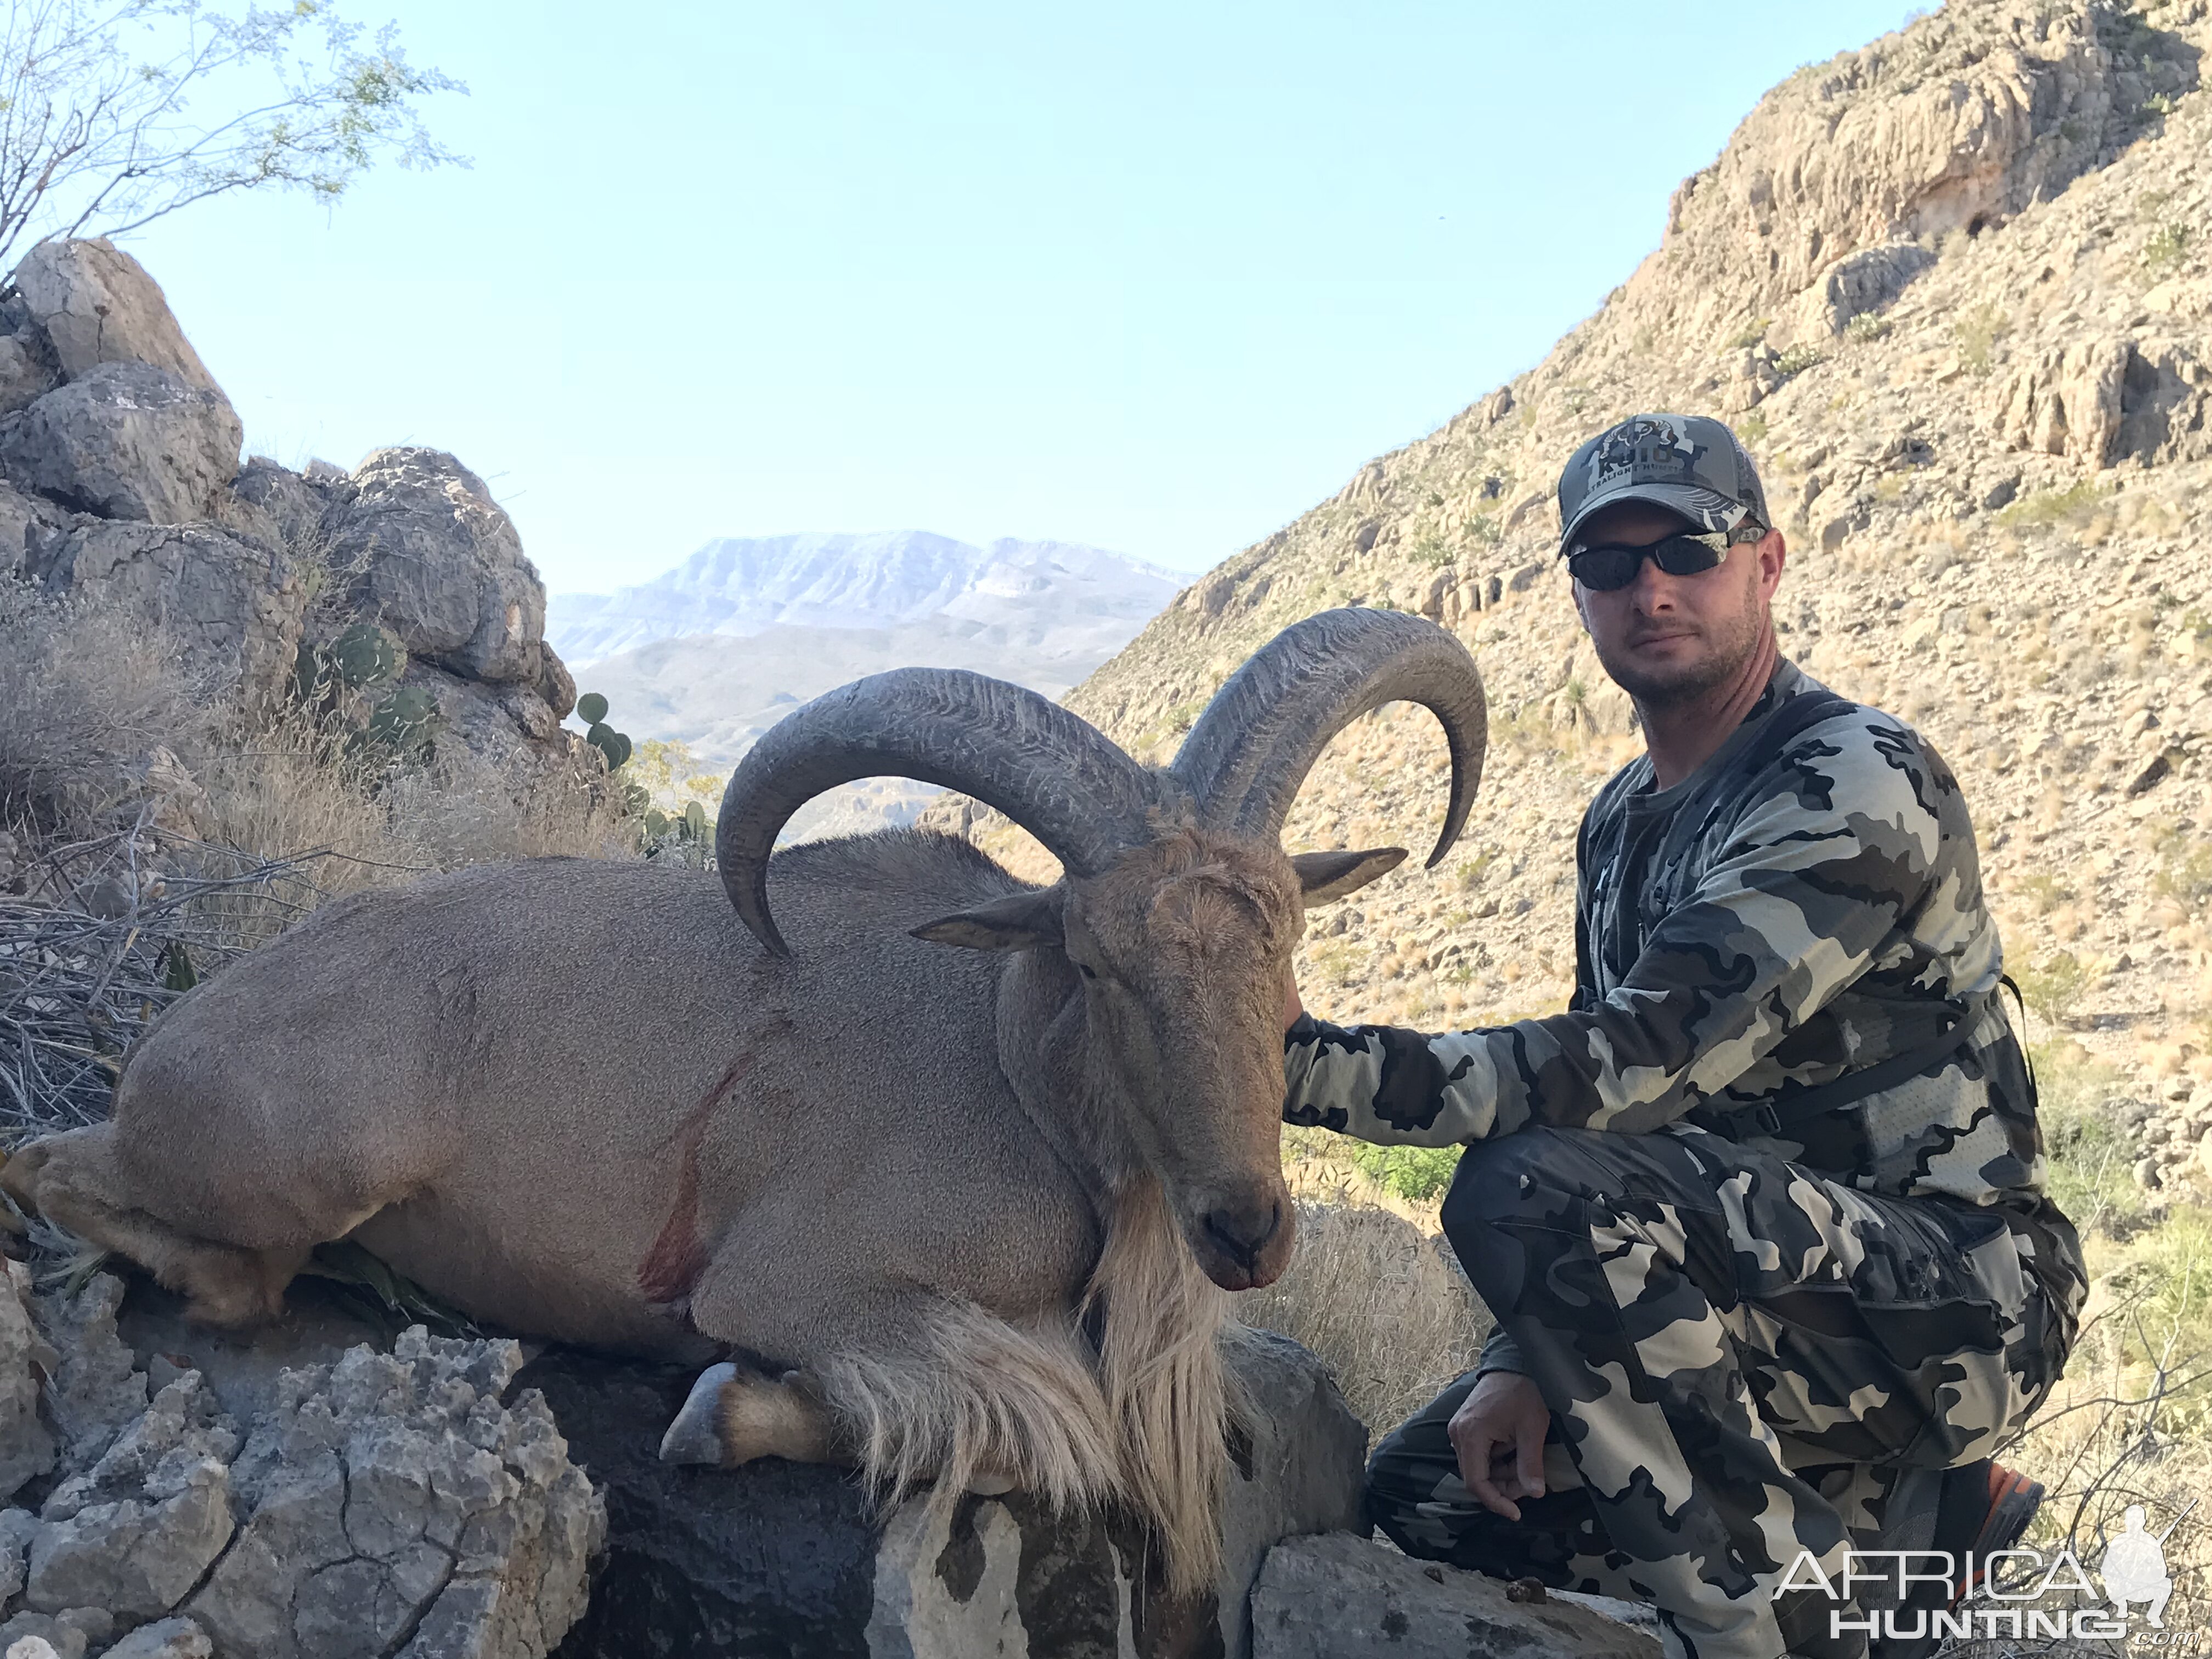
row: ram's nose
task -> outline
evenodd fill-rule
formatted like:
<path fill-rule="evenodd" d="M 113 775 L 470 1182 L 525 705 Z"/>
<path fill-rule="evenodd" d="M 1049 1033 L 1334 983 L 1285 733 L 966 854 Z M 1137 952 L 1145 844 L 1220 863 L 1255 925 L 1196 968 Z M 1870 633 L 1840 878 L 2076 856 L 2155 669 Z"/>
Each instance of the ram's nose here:
<path fill-rule="evenodd" d="M 1208 1237 L 1218 1249 L 1249 1273 L 1256 1274 L 1262 1253 L 1281 1228 L 1283 1211 L 1280 1199 L 1270 1199 L 1261 1203 L 1218 1206 L 1207 1212 L 1203 1222 Z"/>

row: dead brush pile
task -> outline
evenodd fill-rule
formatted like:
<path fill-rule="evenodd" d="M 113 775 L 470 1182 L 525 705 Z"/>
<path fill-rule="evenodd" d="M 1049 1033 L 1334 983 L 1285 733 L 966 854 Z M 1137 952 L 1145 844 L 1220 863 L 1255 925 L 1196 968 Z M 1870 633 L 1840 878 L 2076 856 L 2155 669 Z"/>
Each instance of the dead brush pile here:
<path fill-rule="evenodd" d="M 311 871 L 317 860 L 269 861 L 206 842 L 161 846 L 143 831 L 122 831 L 95 840 L 49 847 L 15 872 L 14 892 L 0 892 L 0 1143 L 9 1147 L 33 1133 L 91 1124 L 105 1117 L 121 1056 L 131 1042 L 170 1001 L 290 918 L 304 913 L 318 893 Z"/>

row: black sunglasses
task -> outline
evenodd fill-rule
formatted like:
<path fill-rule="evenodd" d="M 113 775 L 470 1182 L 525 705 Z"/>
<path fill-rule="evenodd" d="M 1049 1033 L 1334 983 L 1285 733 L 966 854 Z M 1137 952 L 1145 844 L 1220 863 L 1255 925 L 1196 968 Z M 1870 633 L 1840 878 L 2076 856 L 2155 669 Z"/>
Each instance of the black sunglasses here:
<path fill-rule="evenodd" d="M 1566 556 L 1571 578 L 1585 588 L 1600 592 L 1619 590 L 1635 580 L 1644 559 L 1649 556 L 1664 574 L 1686 577 L 1708 571 L 1722 562 L 1732 544 L 1758 542 L 1766 532 L 1763 527 L 1746 524 L 1733 531 L 1706 534 L 1677 533 L 1645 545 L 1608 544 L 1575 550 Z"/>

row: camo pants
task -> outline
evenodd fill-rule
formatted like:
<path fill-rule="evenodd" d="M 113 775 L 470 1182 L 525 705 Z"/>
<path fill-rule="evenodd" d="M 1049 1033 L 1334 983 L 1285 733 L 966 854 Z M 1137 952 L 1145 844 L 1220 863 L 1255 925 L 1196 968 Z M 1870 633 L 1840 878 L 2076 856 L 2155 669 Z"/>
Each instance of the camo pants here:
<path fill-rule="evenodd" d="M 1462 1486 L 1445 1425 L 1475 1382 L 1472 1372 L 1382 1442 L 1370 1465 L 1370 1515 L 1409 1554 L 1656 1606 L 1668 1653 L 1698 1659 L 1856 1658 L 1865 1636 L 1831 1632 L 1831 1602 L 1814 1592 L 1775 1593 L 1801 1548 L 1833 1574 L 1849 1547 L 1925 1547 L 1933 1531 L 1932 1472 L 1983 1457 L 2039 1403 L 2062 1367 L 2079 1304 L 2078 1250 L 2063 1218 L 2047 1206 L 2031 1221 L 1943 1199 L 1891 1199 L 1858 1191 L 1722 1137 L 1690 1128 L 1640 1136 L 1535 1127 L 1468 1146 L 1443 1212 L 1447 1234 L 1552 1412 L 1542 1499 L 1522 1501 L 1519 1523 L 1491 1515 Z"/>

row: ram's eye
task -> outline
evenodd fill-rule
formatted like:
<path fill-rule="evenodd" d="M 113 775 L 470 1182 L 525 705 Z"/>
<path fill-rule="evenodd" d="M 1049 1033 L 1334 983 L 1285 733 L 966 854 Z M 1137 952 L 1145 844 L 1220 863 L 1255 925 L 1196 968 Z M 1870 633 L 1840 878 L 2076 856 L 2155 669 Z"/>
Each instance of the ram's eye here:
<path fill-rule="evenodd" d="M 1088 964 L 1079 962 L 1076 965 L 1085 980 L 1097 980 L 1098 976 L 1097 970 Z"/>

